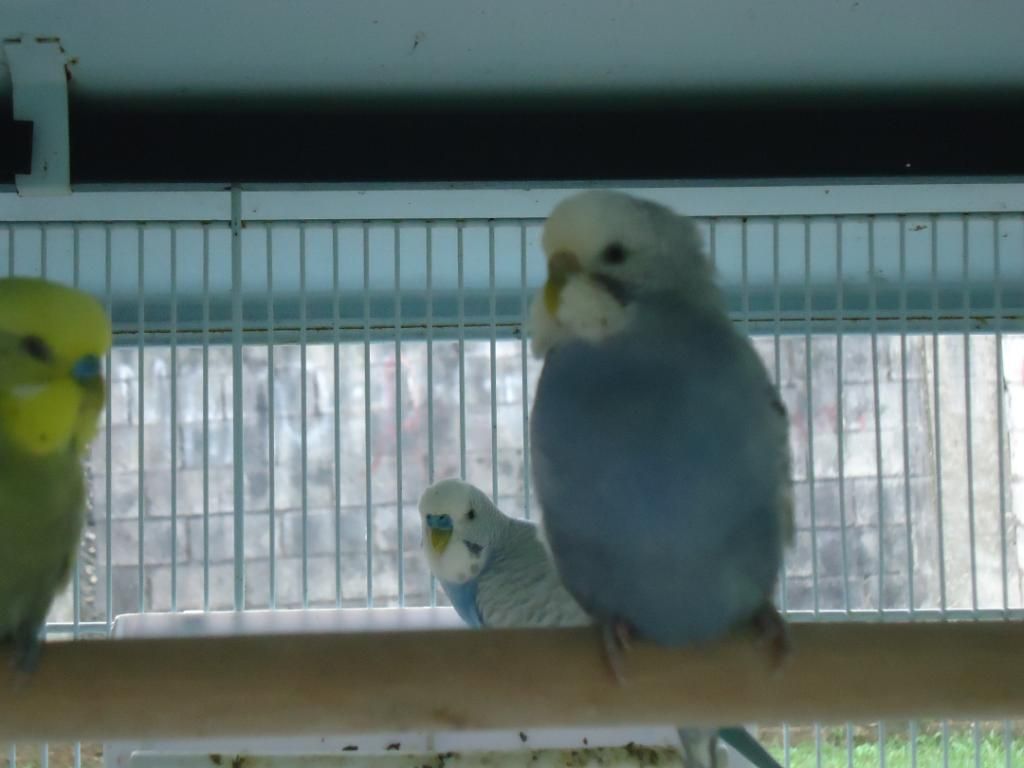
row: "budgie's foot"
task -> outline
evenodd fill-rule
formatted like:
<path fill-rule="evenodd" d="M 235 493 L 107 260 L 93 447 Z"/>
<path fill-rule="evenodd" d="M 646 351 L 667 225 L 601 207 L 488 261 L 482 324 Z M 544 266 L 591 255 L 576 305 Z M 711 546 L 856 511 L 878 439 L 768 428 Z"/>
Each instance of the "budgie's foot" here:
<path fill-rule="evenodd" d="M 41 650 L 41 645 L 35 635 L 25 636 L 20 633 L 6 638 L 0 639 L 0 643 L 8 646 L 11 650 L 11 658 L 9 667 L 11 674 L 11 680 L 15 688 L 19 688 L 27 683 L 38 666 Z"/>
<path fill-rule="evenodd" d="M 602 637 L 606 658 L 614 677 L 620 685 L 625 684 L 625 677 L 623 668 L 625 655 L 631 649 L 633 636 L 632 628 L 625 622 L 617 619 L 602 625 Z"/>
<path fill-rule="evenodd" d="M 27 622 L 15 629 L 10 638 L 13 644 L 13 657 L 12 662 L 15 669 L 26 676 L 32 674 L 38 666 L 42 648 L 39 631 L 40 625 L 35 622 Z"/>
<path fill-rule="evenodd" d="M 13 664 L 17 671 L 25 675 L 30 675 L 35 672 L 38 667 L 39 661 L 41 654 L 41 644 L 38 642 L 33 642 L 23 647 L 16 646 L 13 660 Z"/>
<path fill-rule="evenodd" d="M 633 631 L 629 624 L 623 621 L 617 620 L 611 623 L 611 629 L 614 634 L 614 639 L 620 649 L 624 652 L 628 652 L 632 649 L 633 635 Z"/>
<path fill-rule="evenodd" d="M 753 617 L 753 624 L 759 644 L 766 646 L 768 650 L 773 669 L 777 670 L 782 666 L 790 651 L 790 642 L 787 624 L 781 615 L 770 601 L 766 601 Z"/>

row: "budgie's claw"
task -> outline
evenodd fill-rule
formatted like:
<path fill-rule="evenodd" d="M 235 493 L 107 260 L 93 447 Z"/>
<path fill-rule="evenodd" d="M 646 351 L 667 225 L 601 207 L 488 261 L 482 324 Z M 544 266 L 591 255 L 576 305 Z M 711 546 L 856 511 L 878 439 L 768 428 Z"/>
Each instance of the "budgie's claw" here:
<path fill-rule="evenodd" d="M 614 620 L 602 626 L 602 636 L 606 659 L 616 680 L 620 685 L 625 684 L 624 665 L 624 658 L 631 648 L 632 644 L 632 631 L 628 624 L 620 620 Z"/>
<path fill-rule="evenodd" d="M 759 644 L 766 646 L 768 650 L 773 670 L 779 670 L 786 659 L 791 649 L 787 624 L 781 615 L 770 601 L 766 601 L 753 618 L 753 624 Z"/>
<path fill-rule="evenodd" d="M 628 652 L 632 649 L 633 636 L 633 632 L 630 626 L 626 622 L 617 620 L 611 623 L 611 629 L 614 634 L 614 639 L 623 652 Z"/>

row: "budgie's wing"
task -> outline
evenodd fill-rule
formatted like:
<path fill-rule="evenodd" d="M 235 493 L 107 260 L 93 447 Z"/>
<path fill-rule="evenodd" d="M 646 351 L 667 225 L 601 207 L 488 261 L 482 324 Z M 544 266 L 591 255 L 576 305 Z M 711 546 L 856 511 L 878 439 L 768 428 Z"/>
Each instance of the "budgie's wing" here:
<path fill-rule="evenodd" d="M 535 525 L 517 519 L 507 530 L 501 546 L 496 548 L 479 580 L 477 601 L 484 627 L 577 626 L 591 624 L 591 620 L 562 584 L 548 553 L 537 537 Z"/>
<path fill-rule="evenodd" d="M 780 392 L 773 386 L 769 392 L 772 408 L 778 416 L 779 424 L 779 447 L 778 454 L 779 466 L 778 471 L 783 480 L 780 486 L 777 502 L 777 506 L 783 542 L 787 545 L 792 544 L 795 532 L 794 509 L 792 486 L 792 457 L 788 431 L 788 412 L 782 400 Z"/>
<path fill-rule="evenodd" d="M 25 456 L 7 446 L 0 447 L 0 520 L 5 534 L 0 539 L 0 640 L 11 639 L 15 645 L 16 663 L 22 670 L 31 671 L 38 657 L 38 632 L 45 619 L 54 595 L 67 584 L 75 561 L 84 517 L 85 495 L 83 473 L 77 457 L 71 452 L 40 460 Z"/>
<path fill-rule="evenodd" d="M 479 628 L 485 625 L 478 604 L 478 579 L 473 579 L 467 582 L 459 584 L 454 584 L 443 581 L 440 582 L 453 607 L 465 623 L 472 628 Z"/>

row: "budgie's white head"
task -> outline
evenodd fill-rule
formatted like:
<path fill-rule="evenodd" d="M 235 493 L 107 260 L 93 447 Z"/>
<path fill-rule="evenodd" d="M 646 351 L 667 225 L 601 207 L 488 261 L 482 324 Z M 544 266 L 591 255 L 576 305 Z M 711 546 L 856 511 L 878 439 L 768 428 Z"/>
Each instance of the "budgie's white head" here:
<path fill-rule="evenodd" d="M 437 578 L 448 583 L 459 584 L 475 578 L 487 562 L 488 550 L 510 521 L 481 490 L 470 484 L 457 479 L 444 479 L 427 488 L 420 497 L 419 506 L 423 527 L 423 545 L 432 571 Z"/>
<path fill-rule="evenodd" d="M 691 219 L 678 215 L 662 205 L 619 192 L 594 190 L 576 194 L 558 203 L 545 224 L 542 241 L 548 264 L 548 280 L 533 302 L 530 322 L 533 350 L 539 357 L 564 340 L 579 338 L 597 342 L 625 328 L 637 301 L 656 294 L 675 293 L 683 299 L 701 302 L 717 301 L 711 266 L 702 250 L 699 232 Z"/>

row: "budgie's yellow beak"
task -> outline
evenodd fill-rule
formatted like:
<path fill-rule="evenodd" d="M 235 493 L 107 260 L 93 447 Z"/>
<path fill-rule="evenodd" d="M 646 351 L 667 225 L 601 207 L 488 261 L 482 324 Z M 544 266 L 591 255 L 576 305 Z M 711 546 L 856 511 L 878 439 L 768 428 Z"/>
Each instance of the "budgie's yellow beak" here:
<path fill-rule="evenodd" d="M 582 272 L 582 267 L 577 257 L 572 252 L 560 251 L 553 254 L 548 261 L 548 278 L 543 289 L 543 298 L 546 309 L 552 316 L 556 315 L 560 300 L 561 294 L 571 275 Z"/>
<path fill-rule="evenodd" d="M 431 547 L 439 554 L 443 553 L 447 546 L 452 536 L 452 531 L 448 530 L 447 531 L 435 529 L 430 530 L 430 539 Z"/>
<path fill-rule="evenodd" d="M 82 452 L 94 436 L 105 398 L 105 385 L 100 362 L 111 346 L 111 326 L 103 307 L 89 295 L 69 287 L 33 278 L 0 278 L 0 354 L 5 362 L 0 371 L 0 434 L 21 449 L 33 455 L 46 456 L 72 447 Z"/>
<path fill-rule="evenodd" d="M 429 532 L 429 536 L 431 548 L 438 554 L 442 554 L 445 550 L 454 533 L 454 524 L 450 514 L 425 514 L 424 521 Z"/>

